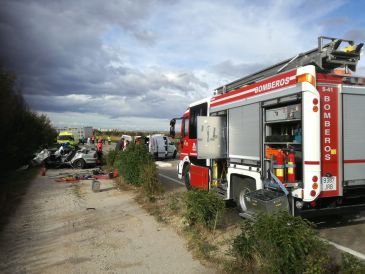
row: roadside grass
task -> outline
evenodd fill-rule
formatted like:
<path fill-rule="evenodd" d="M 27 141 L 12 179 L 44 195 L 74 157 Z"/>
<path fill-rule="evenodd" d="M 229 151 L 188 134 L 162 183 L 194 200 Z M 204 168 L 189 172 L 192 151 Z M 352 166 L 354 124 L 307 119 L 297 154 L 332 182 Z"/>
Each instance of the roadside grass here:
<path fill-rule="evenodd" d="M 241 220 L 235 208 L 229 207 L 213 192 L 197 190 L 186 192 L 166 192 L 158 179 L 156 167 L 153 161 L 133 161 L 141 166 L 132 168 L 137 171 L 134 175 L 138 174 L 137 184 L 131 184 L 131 178 L 126 179 L 122 176 L 116 179 L 116 184 L 119 190 L 135 191 L 135 201 L 159 222 L 174 228 L 180 236 L 186 239 L 188 248 L 196 259 L 200 260 L 205 265 L 213 266 L 222 273 L 298 273 L 315 274 L 338 273 L 365 273 L 365 267 L 363 262 L 348 254 L 340 255 L 339 251 L 329 246 L 318 238 L 312 223 L 299 217 L 293 217 L 283 211 L 273 215 L 259 215 L 255 221 Z M 118 155 L 111 156 L 114 168 L 122 161 L 131 158 Z M 125 168 L 119 168 L 122 175 Z"/>
<path fill-rule="evenodd" d="M 350 254 L 344 253 L 342 253 L 342 267 L 343 273 L 350 274 L 365 274 L 365 261 L 362 261 Z"/>
<path fill-rule="evenodd" d="M 185 216 L 187 211 L 186 206 L 186 196 L 187 192 L 164 192 L 152 201 L 136 188 L 136 192 L 135 201 L 150 214 L 155 217 L 156 221 L 171 226 L 181 236 L 186 239 L 188 248 L 196 259 L 200 260 L 202 264 L 214 267 L 223 272 L 225 272 L 226 265 L 232 262 L 233 258 L 228 252 L 231 242 L 231 236 L 239 234 L 239 225 L 236 221 L 237 211 L 232 208 L 228 208 L 226 213 L 217 227 L 213 229 L 202 224 L 198 224 L 190 225 Z"/>
<path fill-rule="evenodd" d="M 26 194 L 31 181 L 36 177 L 39 172 L 39 168 L 34 168 L 21 171 L 16 171 L 6 174 L 2 173 L 2 178 L 0 182 L 0 232 L 9 220 L 9 219 L 16 210 L 20 204 L 24 195 Z"/>
<path fill-rule="evenodd" d="M 298 217 L 293 221 L 291 215 L 281 215 L 276 222 L 272 222 L 272 216 L 263 216 L 261 221 L 253 228 L 248 227 L 246 223 L 254 223 L 250 221 L 243 220 L 239 217 L 235 208 L 226 208 L 222 220 L 215 230 L 201 224 L 189 225 L 185 217 L 186 211 L 186 192 L 165 192 L 152 201 L 135 187 L 135 200 L 150 214 L 159 222 L 173 227 L 178 234 L 186 239 L 188 248 L 196 259 L 200 260 L 202 264 L 215 267 L 219 271 L 223 273 L 298 273 L 315 274 L 334 273 L 365 274 L 365 267 L 363 262 L 348 254 L 343 254 L 341 260 L 339 251 L 318 239 L 312 225 L 308 222 Z M 242 240 L 242 235 L 249 235 L 253 238 Z M 271 239 L 267 236 L 272 234 Z M 254 233 L 257 238 L 252 237 Z M 241 236 L 241 241 L 237 239 Z M 236 253 L 231 250 L 236 249 Z"/>

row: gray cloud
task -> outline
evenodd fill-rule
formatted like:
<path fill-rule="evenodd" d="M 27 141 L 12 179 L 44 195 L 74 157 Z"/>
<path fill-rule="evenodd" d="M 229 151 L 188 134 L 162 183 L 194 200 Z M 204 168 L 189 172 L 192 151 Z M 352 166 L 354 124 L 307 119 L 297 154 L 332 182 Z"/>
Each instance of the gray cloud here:
<path fill-rule="evenodd" d="M 365 28 L 359 28 L 355 29 L 352 29 L 347 31 L 344 35 L 345 38 L 348 39 L 358 41 L 364 42 L 365 40 Z"/>
<path fill-rule="evenodd" d="M 351 23 L 350 22 L 349 18 L 345 17 L 334 17 L 336 18 L 331 18 L 321 21 L 320 24 L 327 27 L 332 27 L 336 26 L 336 27 L 345 25 L 349 23 Z"/>
<path fill-rule="evenodd" d="M 45 112 L 64 112 L 101 113 L 115 118 L 128 115 L 158 117 L 168 117 L 176 111 L 176 106 L 182 98 L 173 94 L 179 92 L 190 99 L 195 99 L 199 90 L 208 90 L 208 85 L 197 78 L 192 72 L 158 67 L 139 67 L 128 63 L 128 55 L 132 54 L 133 46 L 107 48 L 104 39 L 117 39 L 122 34 L 141 46 L 152 47 L 158 42 L 158 34 L 151 29 L 145 29 L 141 22 L 148 19 L 156 1 L 108 1 L 107 4 L 99 1 L 10 1 L 4 1 L 0 14 L 0 61 L 9 68 L 16 71 L 27 101 L 33 109 Z M 73 97 L 73 94 L 85 95 L 82 100 L 78 97 Z M 114 99 L 105 99 L 108 94 Z M 170 0 L 165 4 L 174 4 Z M 116 61 L 119 65 L 111 65 Z M 165 0 L 157 3 L 164 4 Z"/>
<path fill-rule="evenodd" d="M 220 63 L 213 66 L 211 69 L 212 72 L 221 76 L 230 81 L 258 71 L 266 66 L 267 65 L 265 65 L 261 63 L 246 63 L 234 64 L 231 60 L 227 60 L 225 61 Z"/>
<path fill-rule="evenodd" d="M 101 37 L 103 33 L 115 25 L 142 38 L 144 30 L 139 27 L 140 20 L 146 18 L 153 1 L 108 1 L 108 5 L 99 1 L 88 1 L 58 1 L 5 1 L 0 12 L 0 30 L 1 40 L 0 45 L 2 49 L 0 56 L 2 62 L 8 67 L 17 71 L 18 75 L 26 81 L 32 89 L 26 89 L 25 93 L 68 93 L 75 90 L 85 89 L 89 91 L 97 83 L 102 83 L 107 76 L 106 68 L 112 57 L 102 47 Z M 43 86 L 37 85 L 41 77 Z"/>
<path fill-rule="evenodd" d="M 189 102 L 209 96 L 215 87 L 253 72 L 309 48 L 329 22 L 342 24 L 341 18 L 322 17 L 342 5 L 343 1 L 307 1 L 301 0 L 288 3 L 284 1 L 255 3 L 251 1 L 243 4 L 239 1 L 229 4 L 225 1 L 207 1 L 203 0 L 190 2 L 170 0 L 118 0 L 100 1 L 94 0 L 62 1 L 34 0 L 3 0 L 0 12 L 0 64 L 16 72 L 27 101 L 34 110 L 52 113 L 61 118 L 61 113 L 88 113 L 90 117 L 107 116 L 116 120 L 133 116 L 140 120 L 144 117 L 164 119 L 181 114 Z M 345 34 L 358 40 L 364 40 L 364 29 L 354 28 Z M 313 10 L 314 5 L 321 7 Z"/>

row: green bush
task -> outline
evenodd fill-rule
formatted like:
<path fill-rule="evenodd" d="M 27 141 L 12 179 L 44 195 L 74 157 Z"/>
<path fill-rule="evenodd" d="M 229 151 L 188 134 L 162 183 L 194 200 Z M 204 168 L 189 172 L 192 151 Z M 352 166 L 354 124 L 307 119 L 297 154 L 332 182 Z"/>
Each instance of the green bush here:
<path fill-rule="evenodd" d="M 120 164 L 120 173 L 126 181 L 126 182 L 130 184 L 139 186 L 143 184 L 144 179 L 142 174 L 145 165 L 154 161 L 151 156 L 148 152 L 144 145 L 136 145 L 131 143 L 126 150 L 121 153 L 119 157 L 116 159 L 118 164 Z"/>
<path fill-rule="evenodd" d="M 365 272 L 365 263 L 352 255 L 347 253 L 343 253 L 342 256 L 342 273 L 349 274 L 364 274 Z"/>
<path fill-rule="evenodd" d="M 263 214 L 258 216 L 254 222 L 245 220 L 241 229 L 241 233 L 234 239 L 231 250 L 231 254 L 235 257 L 238 264 L 247 269 L 256 269 L 257 272 L 266 273 L 327 273 L 331 267 L 328 255 L 328 246 L 318 239 L 312 227 L 310 222 L 299 217 L 294 217 L 285 212 L 279 212 L 272 215 Z"/>
<path fill-rule="evenodd" d="M 255 245 L 256 244 L 255 240 L 254 227 L 254 223 L 246 220 L 241 224 L 241 233 L 234 239 L 230 253 L 236 258 L 238 265 L 243 267 L 245 269 L 249 269 L 252 273 L 252 266 L 254 262 L 256 254 Z"/>
<path fill-rule="evenodd" d="M 186 193 L 184 198 L 186 209 L 184 216 L 187 221 L 189 225 L 202 225 L 209 229 L 214 229 L 220 221 L 225 209 L 225 204 L 223 200 L 219 197 L 215 191 L 207 191 L 198 189 L 194 189 Z"/>
<path fill-rule="evenodd" d="M 141 174 L 141 180 L 143 181 L 142 186 L 145 193 L 150 199 L 154 197 L 156 195 L 161 193 L 162 191 L 162 186 L 159 180 L 158 179 L 158 175 L 156 166 L 154 162 L 152 161 L 147 161 L 149 162 L 145 163 Z"/>
<path fill-rule="evenodd" d="M 116 150 L 111 150 L 111 152 L 110 150 L 106 156 L 106 162 L 107 166 L 111 168 L 115 167 L 114 165 L 115 159 L 117 155 L 120 152 Z"/>
<path fill-rule="evenodd" d="M 154 195 L 159 187 L 158 183 L 157 172 L 154 161 L 144 145 L 138 145 L 131 143 L 125 151 L 110 151 L 106 157 L 106 159 L 108 166 L 118 169 L 119 173 L 127 183 L 138 186 L 140 186 L 146 182 L 146 186 L 145 186 L 147 193 Z"/>

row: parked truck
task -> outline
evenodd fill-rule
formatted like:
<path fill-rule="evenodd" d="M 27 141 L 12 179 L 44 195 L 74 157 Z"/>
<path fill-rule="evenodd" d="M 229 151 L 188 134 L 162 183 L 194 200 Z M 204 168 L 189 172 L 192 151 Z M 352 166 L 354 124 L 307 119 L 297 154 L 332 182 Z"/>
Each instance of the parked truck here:
<path fill-rule="evenodd" d="M 156 159 L 175 158 L 177 154 L 177 149 L 175 145 L 171 140 L 170 138 L 161 134 L 156 134 L 152 135 L 149 135 L 144 138 L 144 141 L 146 145 L 148 150 Z"/>
<path fill-rule="evenodd" d="M 271 212 L 280 209 L 288 210 L 293 215 L 312 215 L 336 213 L 356 212 L 365 209 L 365 78 L 352 76 L 351 71 L 355 71 L 363 45 L 349 40 L 325 37 L 318 37 L 318 47 L 272 66 L 217 88 L 212 96 L 190 104 L 181 118 L 181 152 L 177 170 L 179 178 L 183 180 L 187 188 L 215 189 L 224 199 L 235 201 L 243 217 L 251 217 L 259 211 Z"/>

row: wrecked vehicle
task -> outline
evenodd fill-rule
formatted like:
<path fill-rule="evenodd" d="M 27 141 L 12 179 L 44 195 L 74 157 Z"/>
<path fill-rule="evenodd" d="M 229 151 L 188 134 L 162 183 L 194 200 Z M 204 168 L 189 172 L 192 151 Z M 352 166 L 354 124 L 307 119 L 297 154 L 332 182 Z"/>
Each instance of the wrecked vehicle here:
<path fill-rule="evenodd" d="M 32 165 L 39 165 L 44 163 L 46 167 L 53 167 L 58 168 L 66 166 L 70 166 L 74 168 L 78 168 L 81 169 L 87 166 L 97 166 L 97 155 L 95 147 L 77 147 L 73 149 L 64 149 L 63 145 L 57 149 L 44 149 L 35 156 L 32 161 Z"/>

